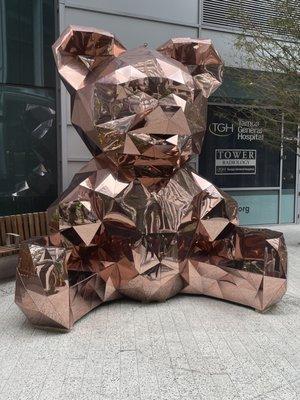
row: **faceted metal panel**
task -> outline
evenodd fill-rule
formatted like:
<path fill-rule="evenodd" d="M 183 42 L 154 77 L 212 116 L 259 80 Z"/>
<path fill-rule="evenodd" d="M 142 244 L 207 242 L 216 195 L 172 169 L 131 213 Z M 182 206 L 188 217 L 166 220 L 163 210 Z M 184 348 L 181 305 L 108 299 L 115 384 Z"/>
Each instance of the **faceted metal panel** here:
<path fill-rule="evenodd" d="M 186 164 L 191 155 L 200 152 L 206 126 L 207 97 L 222 83 L 222 61 L 209 40 L 184 38 L 170 40 L 155 51 L 144 46 L 128 51 L 111 33 L 92 28 L 69 27 L 53 46 L 58 70 L 72 97 L 72 122 L 94 157 L 74 177 L 69 187 L 48 210 L 48 222 L 53 233 L 49 237 L 35 238 L 23 243 L 17 275 L 16 302 L 34 325 L 70 330 L 75 321 L 100 304 L 126 296 L 141 301 L 164 301 L 179 293 L 203 294 L 247 305 L 263 311 L 279 300 L 286 291 L 286 248 L 282 234 L 269 230 L 238 227 L 237 204 L 231 197 L 197 174 Z"/>

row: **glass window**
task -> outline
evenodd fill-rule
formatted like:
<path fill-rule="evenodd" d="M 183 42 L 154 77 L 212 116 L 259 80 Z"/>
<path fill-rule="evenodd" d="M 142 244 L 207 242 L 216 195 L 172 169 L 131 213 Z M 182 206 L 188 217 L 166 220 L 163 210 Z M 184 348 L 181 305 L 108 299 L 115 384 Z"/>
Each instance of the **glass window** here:
<path fill-rule="evenodd" d="M 199 158 L 199 172 L 218 186 L 223 188 L 254 187 L 279 187 L 280 169 L 280 151 L 264 144 L 264 127 L 260 121 L 255 121 L 248 115 L 244 108 L 241 110 L 237 107 L 210 105 L 208 111 L 207 131 L 202 152 Z"/>
<path fill-rule="evenodd" d="M 51 46 L 54 40 L 54 2 L 50 0 L 5 0 L 0 3 L 0 13 L 2 17 L 0 23 L 1 33 L 1 63 L 0 82 L 5 83 L 51 87 L 55 87 L 55 76 L 54 61 L 51 52 Z"/>
<path fill-rule="evenodd" d="M 208 108 L 207 130 L 201 155 L 199 157 L 199 172 L 213 183 L 229 192 L 238 201 L 240 220 L 241 224 L 294 223 L 296 172 L 296 155 L 291 142 L 285 143 L 282 160 L 281 161 L 279 148 L 281 133 L 281 114 L 268 108 L 264 111 L 270 114 L 261 121 L 253 119 L 246 107 L 254 104 L 263 106 L 269 104 L 269 99 L 256 92 L 255 88 L 245 88 L 242 83 L 246 72 L 245 70 L 225 67 L 224 82 L 210 99 L 211 103 Z M 278 126 L 278 140 L 273 141 L 276 146 L 272 147 L 264 143 L 266 137 L 270 142 L 270 132 L 277 128 L 276 121 Z M 284 135 L 291 137 L 291 128 L 284 124 Z M 264 71 L 254 71 L 257 81 L 263 77 Z M 267 130 L 265 124 L 269 119 L 269 125 Z M 256 113 L 258 119 L 260 113 Z M 252 190 L 244 190 L 248 188 Z"/>
<path fill-rule="evenodd" d="M 51 50 L 51 46 L 55 38 L 54 2 L 50 0 L 2 0 L 0 4 L 0 153 L 0 215 L 14 214 L 26 212 L 46 210 L 49 205 L 57 196 L 57 139 L 55 121 L 55 73 L 54 62 Z"/>
<path fill-rule="evenodd" d="M 278 212 L 279 190 L 258 190 L 260 191 L 253 190 L 249 191 L 245 190 L 246 191 L 229 191 L 228 193 L 237 201 L 238 205 L 239 217 L 241 225 L 250 225 L 273 224 L 278 223 Z"/>
<path fill-rule="evenodd" d="M 290 223 L 294 222 L 295 216 L 294 210 L 295 208 L 295 197 L 296 175 L 296 147 L 295 143 L 289 143 L 284 146 L 283 151 L 282 179 L 281 211 L 280 220 L 281 223 Z M 293 133 L 296 139 L 297 134 L 296 129 Z M 287 128 L 284 124 L 284 133 Z"/>
<path fill-rule="evenodd" d="M 45 210 L 50 203 L 56 198 L 57 192 L 57 157 L 55 119 L 55 91 L 51 89 L 34 88 L 0 85 L 0 215 L 14 214 L 24 212 Z"/>

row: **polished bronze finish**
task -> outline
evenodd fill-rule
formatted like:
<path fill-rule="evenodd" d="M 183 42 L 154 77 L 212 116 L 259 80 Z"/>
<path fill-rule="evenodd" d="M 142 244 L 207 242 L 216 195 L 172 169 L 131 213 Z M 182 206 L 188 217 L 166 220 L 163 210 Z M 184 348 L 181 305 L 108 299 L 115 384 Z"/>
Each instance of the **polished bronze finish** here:
<path fill-rule="evenodd" d="M 192 154 L 200 153 L 206 127 L 207 98 L 222 82 L 222 61 L 209 40 L 184 38 L 170 40 L 155 51 L 144 46 L 128 51 L 111 33 L 92 28 L 69 27 L 54 44 L 53 49 L 59 73 L 71 95 L 72 103 L 71 119 L 74 126 L 93 156 L 92 160 L 75 175 L 69 187 L 48 210 L 48 221 L 53 233 L 48 237 L 35 238 L 22 244 L 20 261 L 17 273 L 16 302 L 34 325 L 69 330 L 75 321 L 100 304 L 125 296 L 142 301 L 163 301 L 179 293 L 203 294 L 240 303 L 262 311 L 279 300 L 286 291 L 286 247 L 281 233 L 263 229 L 238 228 L 237 204 L 231 197 L 197 174 L 189 166 L 187 162 Z"/>

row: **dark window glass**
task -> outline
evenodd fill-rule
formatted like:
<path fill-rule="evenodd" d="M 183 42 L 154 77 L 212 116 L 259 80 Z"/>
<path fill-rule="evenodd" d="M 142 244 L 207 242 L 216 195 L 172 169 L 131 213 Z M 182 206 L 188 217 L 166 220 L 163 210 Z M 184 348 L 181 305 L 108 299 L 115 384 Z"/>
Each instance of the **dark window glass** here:
<path fill-rule="evenodd" d="M 211 105 L 208 110 L 207 130 L 202 152 L 199 158 L 199 172 L 219 187 L 228 188 L 251 187 L 278 187 L 280 175 L 280 151 L 264 144 L 264 128 L 261 122 L 252 120 L 247 114 L 244 108 L 240 112 L 238 107 Z"/>
<path fill-rule="evenodd" d="M 50 203 L 56 198 L 57 192 L 56 149 L 55 111 L 55 93 L 54 89 L 30 88 L 23 88 L 10 85 L 0 85 L 0 214 L 4 215 L 24 212 L 45 210 Z"/>
<path fill-rule="evenodd" d="M 44 86 L 49 87 L 55 87 L 55 67 L 54 60 L 52 52 L 52 45 L 55 39 L 55 29 L 54 18 L 55 20 L 54 11 L 54 0 L 43 0 L 43 56 L 44 78 Z"/>
<path fill-rule="evenodd" d="M 0 3 L 1 19 L 1 41 L 2 65 L 0 77 L 2 83 L 6 83 L 47 87 L 55 87 L 55 73 L 53 59 L 51 52 L 51 45 L 54 40 L 54 6 L 52 0 L 7 0 Z"/>
<path fill-rule="evenodd" d="M 297 149 L 296 144 L 297 131 L 298 130 L 294 129 L 293 135 L 295 139 L 295 142 L 287 142 L 283 147 L 283 158 L 282 181 L 282 189 L 295 189 L 296 177 L 296 153 Z M 290 133 L 289 137 L 293 136 Z M 284 132 L 286 128 L 284 125 Z"/>
<path fill-rule="evenodd" d="M 282 181 L 282 188 L 281 211 L 281 223 L 287 223 L 294 222 L 295 195 L 296 175 L 296 143 L 288 141 L 284 146 L 283 151 Z M 294 136 L 295 140 L 297 136 L 297 131 L 294 126 L 291 133 L 291 128 L 284 124 L 284 135 L 291 137 Z"/>
<path fill-rule="evenodd" d="M 14 214 L 26 212 L 46 210 L 49 205 L 57 196 L 57 139 L 55 121 L 55 70 L 51 47 L 55 39 L 55 33 L 54 4 L 53 0 L 2 0 L 0 4 L 0 215 Z"/>

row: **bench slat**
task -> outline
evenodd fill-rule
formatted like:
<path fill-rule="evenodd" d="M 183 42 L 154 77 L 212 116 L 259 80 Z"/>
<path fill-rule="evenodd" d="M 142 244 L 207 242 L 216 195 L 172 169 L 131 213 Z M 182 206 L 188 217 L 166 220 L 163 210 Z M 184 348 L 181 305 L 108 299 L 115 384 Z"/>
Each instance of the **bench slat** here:
<path fill-rule="evenodd" d="M 11 215 L 10 218 L 11 218 L 12 230 L 13 233 L 18 233 L 17 221 L 16 216 L 17 215 Z"/>
<path fill-rule="evenodd" d="M 36 236 L 40 236 L 41 234 L 40 223 L 39 218 L 39 214 L 37 213 L 33 213 L 34 219 L 34 223 Z"/>
<path fill-rule="evenodd" d="M 41 212 L 37 213 L 39 214 L 39 218 L 41 230 L 41 235 L 47 235 L 47 229 L 46 222 L 45 213 Z"/>
<path fill-rule="evenodd" d="M 20 236 L 20 239 L 21 241 L 24 240 L 24 233 L 22 221 L 22 217 L 19 213 L 19 215 L 16 215 L 17 227 L 17 232 Z"/>
<path fill-rule="evenodd" d="M 30 238 L 29 225 L 29 223 L 28 214 L 23 214 L 21 215 L 22 221 L 22 222 L 24 230 L 24 239 L 26 240 Z"/>
<path fill-rule="evenodd" d="M 11 220 L 10 216 L 6 216 L 4 217 L 5 221 L 5 233 L 12 232 L 12 227 Z"/>
<path fill-rule="evenodd" d="M 4 217 L 0 217 L 0 244 L 4 246 L 5 244 L 6 239 L 5 234 L 6 233 L 5 226 L 5 219 Z"/>
<path fill-rule="evenodd" d="M 30 237 L 31 237 L 35 236 L 34 221 L 33 214 L 29 213 L 31 214 L 28 214 L 29 226 Z"/>

